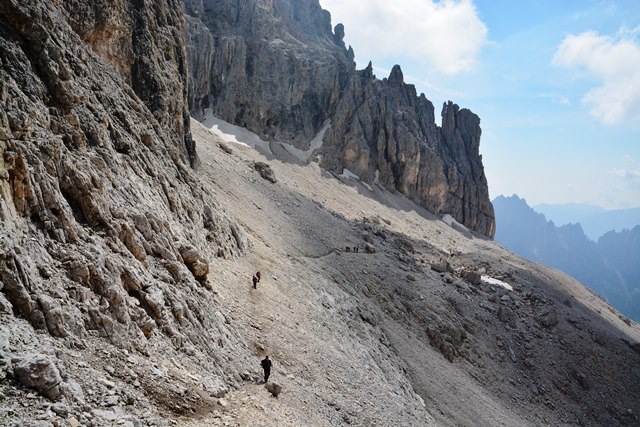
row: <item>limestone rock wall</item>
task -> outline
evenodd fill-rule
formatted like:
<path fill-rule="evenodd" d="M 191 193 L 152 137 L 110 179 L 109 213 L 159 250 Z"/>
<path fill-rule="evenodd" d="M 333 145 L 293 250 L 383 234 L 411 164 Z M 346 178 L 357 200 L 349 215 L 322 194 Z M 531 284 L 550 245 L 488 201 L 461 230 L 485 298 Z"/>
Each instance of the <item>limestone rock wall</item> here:
<path fill-rule="evenodd" d="M 371 64 L 366 69 L 353 74 L 334 116 L 334 120 L 324 139 L 325 143 L 321 150 L 323 167 L 340 174 L 345 167 L 366 181 L 377 183 L 390 190 L 396 190 L 436 214 L 449 213 L 465 226 L 491 237 L 495 231 L 493 209 L 489 199 L 487 182 L 479 153 L 480 119 L 470 111 L 449 102 L 442 107 L 442 127 L 436 126 L 433 105 L 423 94 L 417 97 L 415 87 L 404 83 L 400 66 L 394 67 L 388 79 L 380 80 L 373 76 Z"/>
<path fill-rule="evenodd" d="M 292 143 L 307 150 L 309 142 L 334 111 L 349 75 L 353 70 L 353 52 L 345 48 L 343 41 L 332 32 L 329 13 L 321 9 L 317 0 L 282 0 L 238 2 L 234 0 L 202 0 L 186 2 L 187 24 L 186 35 L 192 77 L 189 88 L 189 101 L 192 112 L 197 118 L 205 108 L 211 108 L 215 115 L 225 120 L 245 127 L 267 138 Z M 205 53 L 213 45 L 212 55 Z"/>
<path fill-rule="evenodd" d="M 327 119 L 332 123 L 321 148 L 322 166 L 338 174 L 346 167 L 369 183 L 378 182 L 387 189 L 399 191 L 435 214 L 449 213 L 466 226 L 490 237 L 494 236 L 495 222 L 479 150 L 480 132 L 478 116 L 451 103 L 444 105 L 442 128 L 435 124 L 433 104 L 422 95 L 417 96 L 414 86 L 405 84 L 400 67 L 395 67 L 388 79 L 380 80 L 374 77 L 371 68 L 355 71 L 353 50 L 344 46 L 345 27 L 338 23 L 332 32 L 329 13 L 321 9 L 318 0 L 231 1 L 195 0 L 186 2 L 187 25 L 186 34 L 190 62 L 189 103 L 197 118 L 205 108 L 211 108 L 214 115 L 234 124 L 243 126 L 267 139 L 291 143 L 305 150 Z"/>
<path fill-rule="evenodd" d="M 118 72 L 152 113 L 159 123 L 170 135 L 183 143 L 183 149 L 192 165 L 197 164 L 195 146 L 191 138 L 189 126 L 190 116 L 187 103 L 187 85 L 184 77 L 176 78 L 187 74 L 187 55 L 183 39 L 184 19 L 180 0 L 167 0 L 147 2 L 140 0 L 119 0 L 113 1 L 101 0 L 89 2 L 82 0 L 71 0 L 60 3 L 69 24 L 82 40 L 104 61 L 109 64 Z"/>
<path fill-rule="evenodd" d="M 211 280 L 208 276 L 209 259 L 234 256 L 247 249 L 247 241 L 237 224 L 220 208 L 195 177 L 190 165 L 196 161 L 187 121 L 185 48 L 182 39 L 181 3 L 172 1 L 56 2 L 41 0 L 2 0 L 0 14 L 0 315 L 26 319 L 32 327 L 64 340 L 71 347 L 82 348 L 85 337 L 99 336 L 124 349 L 135 349 L 144 353 L 149 340 L 166 340 L 180 350 L 205 352 L 214 363 L 220 356 L 220 344 L 234 335 L 212 311 Z"/>

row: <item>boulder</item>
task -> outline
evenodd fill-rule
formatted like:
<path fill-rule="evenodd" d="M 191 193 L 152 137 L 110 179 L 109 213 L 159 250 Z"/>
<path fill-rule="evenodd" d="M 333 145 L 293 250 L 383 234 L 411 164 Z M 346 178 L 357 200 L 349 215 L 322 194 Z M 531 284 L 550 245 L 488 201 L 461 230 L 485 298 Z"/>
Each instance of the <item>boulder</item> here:
<path fill-rule="evenodd" d="M 555 326 L 559 321 L 559 316 L 558 311 L 552 308 L 548 308 L 543 311 L 538 315 L 537 320 L 542 326 L 547 328 Z"/>
<path fill-rule="evenodd" d="M 453 273 L 454 271 L 452 267 L 448 261 L 444 260 L 440 260 L 439 262 L 431 264 L 431 269 L 437 272 L 442 273 L 447 273 L 445 272 Z"/>
<path fill-rule="evenodd" d="M 463 277 L 465 280 L 473 285 L 480 285 L 481 283 L 481 273 L 477 271 L 466 271 L 463 273 Z"/>
<path fill-rule="evenodd" d="M 257 161 L 259 162 L 254 162 L 253 166 L 255 170 L 259 173 L 262 178 L 273 183 L 278 182 L 273 171 L 270 166 L 266 163 Z"/>
<path fill-rule="evenodd" d="M 513 328 L 517 327 L 516 326 L 516 317 L 514 311 L 506 307 L 501 305 L 498 309 L 497 315 L 498 315 L 499 320 L 505 323 L 507 323 Z"/>
<path fill-rule="evenodd" d="M 278 396 L 282 391 L 283 387 L 277 383 L 273 382 L 265 384 L 265 389 L 266 389 L 271 393 L 273 397 L 277 398 Z"/>
<path fill-rule="evenodd" d="M 40 354 L 30 354 L 25 356 L 12 359 L 13 370 L 16 378 L 20 383 L 35 390 L 44 396 L 52 400 L 59 400 L 62 396 L 61 387 L 62 379 L 59 371 L 55 363 L 47 356 Z"/>

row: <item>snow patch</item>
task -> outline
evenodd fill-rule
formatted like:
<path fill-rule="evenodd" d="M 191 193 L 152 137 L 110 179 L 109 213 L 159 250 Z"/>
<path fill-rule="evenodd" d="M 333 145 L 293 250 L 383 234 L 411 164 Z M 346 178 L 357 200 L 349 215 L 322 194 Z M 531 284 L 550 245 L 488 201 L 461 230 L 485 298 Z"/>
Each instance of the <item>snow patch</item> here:
<path fill-rule="evenodd" d="M 458 230 L 461 229 L 465 231 L 469 231 L 467 227 L 460 223 L 454 218 L 449 214 L 444 214 L 441 220 L 451 227 Z"/>
<path fill-rule="evenodd" d="M 510 291 L 513 291 L 513 287 L 509 284 L 503 281 L 490 277 L 491 276 L 482 275 L 481 277 L 481 281 L 488 284 L 501 286 L 502 287 Z"/>
<path fill-rule="evenodd" d="M 268 142 L 261 139 L 259 136 L 245 128 L 231 124 L 214 116 L 211 109 L 205 109 L 205 117 L 202 124 L 207 128 L 227 142 L 234 143 L 250 147 L 255 149 L 260 148 L 271 154 Z"/>
<path fill-rule="evenodd" d="M 310 142 L 310 147 L 306 150 L 302 150 L 288 143 L 278 142 L 278 144 L 282 145 L 285 150 L 297 158 L 300 162 L 307 163 L 311 157 L 314 151 L 322 147 L 323 143 L 323 138 L 326 131 L 330 128 L 331 124 L 330 120 L 326 120 L 323 126 L 313 139 Z"/>
<path fill-rule="evenodd" d="M 359 178 L 359 176 L 352 172 L 348 169 L 344 168 L 342 174 L 338 175 L 339 178 L 348 179 L 353 179 L 359 181 L 359 183 L 372 193 L 374 191 L 372 187 L 367 183 L 363 181 Z"/>
<path fill-rule="evenodd" d="M 324 135 L 331 125 L 330 119 L 326 121 L 323 126 L 310 142 L 308 150 L 302 150 L 290 144 L 278 141 L 269 142 L 264 140 L 254 133 L 242 127 L 231 124 L 214 116 L 211 109 L 205 109 L 205 118 L 201 123 L 210 130 L 227 142 L 234 143 L 250 147 L 265 152 L 269 154 L 273 154 L 270 144 L 278 144 L 288 153 L 303 163 L 307 163 L 314 151 L 322 147 Z"/>
<path fill-rule="evenodd" d="M 351 179 L 360 180 L 359 176 L 350 171 L 349 169 L 343 168 L 343 173 L 338 176 L 342 178 Z"/>

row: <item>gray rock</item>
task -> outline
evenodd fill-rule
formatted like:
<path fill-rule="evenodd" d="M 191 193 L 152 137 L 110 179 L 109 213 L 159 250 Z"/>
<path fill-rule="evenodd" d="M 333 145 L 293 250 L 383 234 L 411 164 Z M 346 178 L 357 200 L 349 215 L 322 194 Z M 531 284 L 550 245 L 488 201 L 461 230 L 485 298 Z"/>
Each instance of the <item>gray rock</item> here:
<path fill-rule="evenodd" d="M 228 391 L 228 387 L 219 380 L 205 379 L 207 380 L 203 380 L 203 388 L 212 396 L 217 398 L 221 398 L 225 397 Z M 249 375 L 247 371 L 247 378 L 249 378 Z"/>
<path fill-rule="evenodd" d="M 470 288 L 466 282 L 459 280 L 458 279 L 455 283 L 456 288 L 457 288 L 464 292 L 469 291 L 470 291 Z M 450 279 L 448 275 L 446 279 Z M 447 281 L 449 284 L 448 280 Z"/>
<path fill-rule="evenodd" d="M 431 264 L 431 269 L 437 272 L 442 273 L 452 273 L 454 272 L 453 268 L 448 261 L 444 260 L 440 260 L 439 262 Z"/>
<path fill-rule="evenodd" d="M 277 398 L 282 391 L 283 387 L 277 383 L 273 382 L 272 382 L 265 384 L 265 389 L 266 389 L 271 393 L 273 397 Z"/>
<path fill-rule="evenodd" d="M 260 174 L 262 178 L 273 183 L 276 183 L 277 181 L 275 174 L 269 165 L 263 162 L 254 162 L 253 165 L 254 169 Z"/>
<path fill-rule="evenodd" d="M 465 271 L 463 274 L 463 278 L 467 281 L 473 285 L 480 285 L 481 283 L 481 273 L 477 271 Z"/>
<path fill-rule="evenodd" d="M 554 326 L 559 322 L 560 318 L 558 313 L 556 309 L 551 308 L 547 308 L 540 313 L 537 318 L 538 322 L 543 326 L 548 328 Z"/>
<path fill-rule="evenodd" d="M 109 407 L 116 406 L 119 402 L 119 397 L 116 395 L 109 395 L 104 398 L 102 402 L 102 406 Z"/>
<path fill-rule="evenodd" d="M 80 385 L 74 379 L 68 378 L 60 384 L 60 388 L 65 397 L 71 402 L 75 402 L 81 404 L 85 404 L 85 399 L 84 394 Z"/>
<path fill-rule="evenodd" d="M 513 328 L 517 327 L 516 326 L 516 316 L 514 312 L 510 309 L 502 305 L 498 308 L 498 310 L 497 314 L 500 321 L 507 323 Z"/>
<path fill-rule="evenodd" d="M 17 357 L 12 359 L 13 370 L 17 380 L 22 384 L 26 386 L 34 389 L 44 396 L 52 400 L 58 400 L 63 397 L 60 388 L 62 381 L 59 371 L 53 360 L 47 356 L 40 354 L 31 354 L 21 357 Z"/>
<path fill-rule="evenodd" d="M 67 405 L 60 403 L 54 403 L 51 407 L 51 409 L 54 413 L 63 418 L 67 417 L 69 413 L 69 408 Z"/>

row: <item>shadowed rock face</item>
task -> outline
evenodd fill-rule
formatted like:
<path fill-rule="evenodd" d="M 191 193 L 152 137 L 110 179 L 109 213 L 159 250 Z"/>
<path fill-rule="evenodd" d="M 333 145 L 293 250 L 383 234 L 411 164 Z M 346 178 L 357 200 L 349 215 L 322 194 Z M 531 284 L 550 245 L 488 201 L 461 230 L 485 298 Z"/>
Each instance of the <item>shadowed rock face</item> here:
<path fill-rule="evenodd" d="M 0 306 L 27 320 L 36 329 L 45 330 L 52 336 L 77 340 L 96 333 L 119 347 L 145 349 L 146 339 L 156 331 L 180 348 L 195 345 L 210 352 L 214 343 L 192 333 L 196 324 L 209 324 L 215 331 L 218 320 L 206 309 L 198 293 L 208 293 L 207 273 L 209 256 L 230 257 L 246 249 L 246 241 L 235 222 L 221 210 L 193 176 L 190 166 L 198 161 L 191 141 L 185 84 L 186 76 L 182 8 L 178 1 L 61 2 L 4 0 L 0 9 L 0 141 Z"/>
<path fill-rule="evenodd" d="M 144 103 L 165 130 L 184 144 L 183 149 L 192 165 L 197 164 L 195 147 L 190 135 L 189 114 L 187 106 L 187 87 L 185 80 L 187 56 L 183 39 L 184 17 L 180 10 L 181 1 L 175 0 L 165 0 L 157 2 L 145 2 L 141 0 L 120 0 L 112 1 L 100 0 L 89 3 L 79 0 L 61 2 L 69 24 L 82 40 L 103 60 L 110 64 L 117 71 Z"/>
<path fill-rule="evenodd" d="M 211 108 L 214 115 L 237 125 L 246 127 L 266 139 L 291 143 L 302 149 L 308 149 L 310 141 L 328 118 L 333 125 L 324 136 L 321 165 L 336 174 L 347 168 L 369 183 L 378 182 L 387 189 L 399 191 L 436 214 L 449 213 L 466 226 L 490 237 L 495 234 L 495 221 L 479 151 L 480 134 L 479 119 L 476 115 L 451 103 L 444 104 L 442 115 L 442 127 L 435 125 L 433 104 L 422 95 L 416 96 L 415 86 L 405 84 L 400 67 L 396 66 L 384 81 L 374 78 L 371 66 L 361 71 L 355 71 L 353 50 L 344 46 L 344 26 L 338 23 L 332 33 L 329 13 L 321 9 L 317 0 L 292 1 L 286 0 L 236 2 L 238 1 L 186 1 L 187 25 L 186 35 L 190 64 L 189 105 L 197 117 L 206 108 Z"/>
<path fill-rule="evenodd" d="M 189 103 L 193 114 L 199 116 L 204 108 L 211 108 L 216 116 L 259 133 L 265 137 L 295 144 L 306 149 L 309 142 L 335 109 L 342 90 L 353 67 L 353 54 L 345 49 L 341 38 L 335 37 L 331 29 L 329 13 L 321 9 L 316 0 L 304 0 L 292 2 L 287 0 L 238 2 L 230 0 L 186 1 L 187 23 L 186 39 L 188 46 L 190 69 Z"/>

